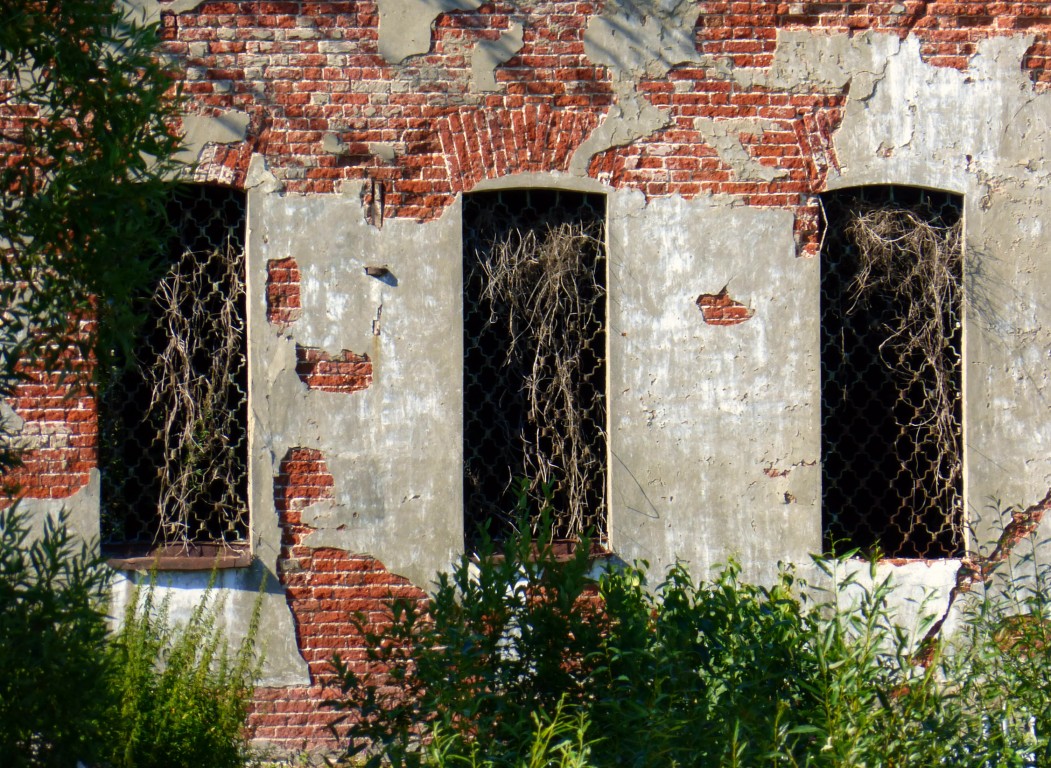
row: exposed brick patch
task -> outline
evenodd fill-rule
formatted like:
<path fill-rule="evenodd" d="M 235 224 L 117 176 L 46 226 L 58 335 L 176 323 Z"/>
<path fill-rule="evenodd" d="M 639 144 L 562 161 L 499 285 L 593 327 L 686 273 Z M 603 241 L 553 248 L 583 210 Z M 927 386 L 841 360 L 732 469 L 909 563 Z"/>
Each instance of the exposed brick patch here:
<path fill-rule="evenodd" d="M 391 573 L 375 558 L 330 548 L 310 548 L 301 542 L 314 529 L 302 523 L 301 510 L 318 500 L 332 497 L 333 480 L 320 450 L 293 447 L 281 461 L 273 487 L 282 535 L 278 572 L 294 622 L 297 645 L 309 668 L 310 686 L 281 688 L 261 688 L 256 691 L 249 727 L 255 739 L 281 749 L 332 748 L 336 742 L 329 728 L 339 714 L 323 704 L 337 693 L 325 685 L 334 682 L 331 660 L 337 653 L 357 674 L 368 672 L 368 644 L 352 619 L 359 615 L 372 630 L 389 622 L 389 602 L 395 598 L 426 600 L 425 593 L 403 578 Z"/>
<path fill-rule="evenodd" d="M 705 324 L 718 326 L 735 325 L 749 320 L 754 314 L 754 309 L 750 308 L 731 298 L 728 294 L 726 285 L 716 294 L 701 294 L 695 302 L 701 310 Z"/>
<path fill-rule="evenodd" d="M 333 499 L 334 478 L 329 471 L 321 451 L 307 448 L 291 448 L 279 464 L 279 471 L 274 483 L 275 505 L 280 516 L 290 512 L 299 513 L 303 508 L 323 499 Z"/>
<path fill-rule="evenodd" d="M 18 442 L 26 451 L 20 456 L 21 465 L 0 478 L 0 505 L 7 503 L 5 496 L 41 499 L 63 499 L 73 495 L 88 484 L 91 470 L 97 465 L 98 432 L 96 402 L 87 384 L 90 362 L 73 351 L 54 363 L 55 372 L 47 373 L 40 369 L 20 369 L 25 381 L 18 385 L 7 403 L 24 422 Z M 81 323 L 81 334 L 88 334 L 90 323 Z"/>
<path fill-rule="evenodd" d="M 301 317 L 300 274 L 297 261 L 291 257 L 280 259 L 272 259 L 267 262 L 267 279 L 266 284 L 267 318 L 270 323 L 283 327 L 290 325 Z"/>
<path fill-rule="evenodd" d="M 373 376 L 372 362 L 366 354 L 359 355 L 347 350 L 342 350 L 338 356 L 332 357 L 326 352 L 316 348 L 300 346 L 296 344 L 296 371 L 300 379 L 311 389 L 329 392 L 348 393 L 366 389 L 371 385 Z"/>

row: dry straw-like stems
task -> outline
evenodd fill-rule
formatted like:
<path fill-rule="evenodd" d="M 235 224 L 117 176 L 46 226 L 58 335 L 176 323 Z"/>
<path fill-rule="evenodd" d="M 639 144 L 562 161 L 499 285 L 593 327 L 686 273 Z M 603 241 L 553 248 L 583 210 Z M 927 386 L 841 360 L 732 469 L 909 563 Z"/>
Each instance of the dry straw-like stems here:
<path fill-rule="evenodd" d="M 233 439 L 243 433 L 236 420 L 243 417 L 240 401 L 245 397 L 236 385 L 243 363 L 243 324 L 244 280 L 236 251 L 229 247 L 206 253 L 185 252 L 159 284 L 153 296 L 159 311 L 159 322 L 167 336 L 167 342 L 145 373 L 150 392 L 149 413 L 160 420 L 157 440 L 163 448 L 163 464 L 160 468 L 160 497 L 158 501 L 161 523 L 158 535 L 166 543 L 192 541 L 208 533 L 196 530 L 199 524 L 195 509 L 230 529 L 243 512 L 238 480 L 245 468 Z"/>
<path fill-rule="evenodd" d="M 883 362 L 899 376 L 901 400 L 915 408 L 915 416 L 899 424 L 910 435 L 916 454 L 928 457 L 934 476 L 935 497 L 925 500 L 929 503 L 946 502 L 958 506 L 961 468 L 961 434 L 959 412 L 959 309 L 961 305 L 961 222 L 946 226 L 908 207 L 876 206 L 855 212 L 846 232 L 858 249 L 859 269 L 851 287 L 852 313 L 865 306 L 875 293 L 892 298 L 893 319 L 885 325 L 886 337 L 879 347 Z"/>
<path fill-rule="evenodd" d="M 523 389 L 527 399 L 527 431 L 521 435 L 530 495 L 536 501 L 543 504 L 545 484 L 566 502 L 556 512 L 556 534 L 575 537 L 595 522 L 596 506 L 605 507 L 605 457 L 589 436 L 596 435 L 603 440 L 604 403 L 593 401 L 602 399 L 603 383 L 589 389 L 591 402 L 585 402 L 581 382 L 595 373 L 595 365 L 604 358 L 602 330 L 605 290 L 596 271 L 596 256 L 603 247 L 589 228 L 579 223 L 564 223 L 537 230 L 512 230 L 506 238 L 494 244 L 488 257 L 480 260 L 486 278 L 482 296 L 491 305 L 490 323 L 506 323 L 509 341 L 505 362 L 523 373 Z"/>

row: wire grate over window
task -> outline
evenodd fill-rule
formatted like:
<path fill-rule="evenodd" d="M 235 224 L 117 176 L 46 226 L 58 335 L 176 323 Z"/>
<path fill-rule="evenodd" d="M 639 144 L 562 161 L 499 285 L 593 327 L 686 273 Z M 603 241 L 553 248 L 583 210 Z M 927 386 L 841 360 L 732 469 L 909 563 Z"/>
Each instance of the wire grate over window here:
<path fill-rule="evenodd" d="M 913 188 L 876 186 L 827 193 L 822 196 L 826 222 L 821 260 L 822 490 L 823 523 L 826 547 L 876 549 L 890 557 L 933 558 L 958 556 L 964 549 L 962 490 L 961 366 L 961 198 L 951 194 Z"/>
<path fill-rule="evenodd" d="M 464 480 L 466 537 L 471 543 L 482 525 L 498 540 L 515 528 L 520 513 L 532 511 L 531 526 L 537 532 L 539 508 L 550 507 L 552 532 L 556 539 L 573 539 L 588 529 L 602 540 L 606 533 L 606 513 L 605 200 L 602 196 L 551 190 L 515 190 L 465 195 L 463 210 L 464 270 Z"/>
<path fill-rule="evenodd" d="M 146 319 L 134 352 L 133 365 L 112 370 L 102 385 L 99 404 L 100 438 L 99 460 L 102 479 L 102 539 L 105 544 L 167 545 L 246 541 L 249 528 L 247 497 L 247 388 L 244 267 L 245 231 L 245 195 L 238 190 L 208 186 L 183 186 L 174 193 L 166 211 L 174 230 L 167 248 L 168 268 L 143 310 Z"/>

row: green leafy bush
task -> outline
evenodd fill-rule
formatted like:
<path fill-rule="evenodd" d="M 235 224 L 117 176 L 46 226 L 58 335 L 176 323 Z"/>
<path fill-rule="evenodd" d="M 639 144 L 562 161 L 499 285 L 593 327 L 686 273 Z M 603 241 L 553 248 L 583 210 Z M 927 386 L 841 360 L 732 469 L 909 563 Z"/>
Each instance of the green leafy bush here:
<path fill-rule="evenodd" d="M 75 765 L 77 760 L 93 760 L 106 729 L 106 714 L 113 700 L 105 615 L 109 570 L 89 547 L 75 540 L 66 527 L 66 518 L 46 519 L 40 536 L 32 535 L 28 519 L 16 504 L 0 511 L 0 754 L 3 764 L 12 768 L 27 766 Z"/>
<path fill-rule="evenodd" d="M 562 756 L 587 766 L 967 766 L 982 767 L 1051 765 L 1051 626 L 1046 571 L 1038 570 L 1012 598 L 978 589 L 963 597 L 963 624 L 950 647 L 931 647 L 924 665 L 917 654 L 931 618 L 906 632 L 890 607 L 891 583 L 877 580 L 874 564 L 866 580 L 842 576 L 859 570 L 847 557 L 815 559 L 829 586 L 810 588 L 786 569 L 769 588 L 743 582 L 733 561 L 707 582 L 695 583 L 683 565 L 674 566 L 658 586 L 647 589 L 645 566 L 612 569 L 592 581 L 586 544 L 569 561 L 558 557 L 550 542 L 516 538 L 498 554 L 489 547 L 440 578 L 435 593 L 426 603 L 394 602 L 389 625 L 370 635 L 370 667 L 364 675 L 334 659 L 345 718 L 347 756 L 366 756 L 368 765 L 509 766 L 556 765 Z"/>
<path fill-rule="evenodd" d="M 258 664 L 252 651 L 260 601 L 245 641 L 230 653 L 219 620 L 223 604 L 209 591 L 182 625 L 169 621 L 167 599 L 156 603 L 152 582 L 131 601 L 119 632 L 110 634 L 106 619 L 111 571 L 90 546 L 76 540 L 67 527 L 67 517 L 46 518 L 40 535 L 34 534 L 25 515 L 16 505 L 0 510 L 0 764 L 7 768 L 84 765 L 123 768 L 236 767 L 249 761 L 244 726 Z"/>
<path fill-rule="evenodd" d="M 119 708 L 114 719 L 109 760 L 114 768 L 233 768 L 244 765 L 250 757 L 244 728 L 258 667 L 253 648 L 261 602 L 257 602 L 248 633 L 235 652 L 230 651 L 220 620 L 224 601 L 213 593 L 212 584 L 183 624 L 174 624 L 169 617 L 170 593 L 157 603 L 153 579 L 144 587 L 135 591 L 112 643 Z"/>
<path fill-rule="evenodd" d="M 568 560 L 560 559 L 548 540 L 534 544 L 527 536 L 511 539 L 499 554 L 487 540 L 482 543 L 483 556 L 474 561 L 464 556 L 452 574 L 441 574 L 433 597 L 427 606 L 409 600 L 393 600 L 390 625 L 378 634 L 359 616 L 358 629 L 366 635 L 375 674 L 361 677 L 337 658 L 334 662 L 344 697 L 335 704 L 348 712 L 352 728 L 348 757 L 373 748 L 368 765 L 379 765 L 384 758 L 396 766 L 421 765 L 422 753 L 417 749 L 420 727 L 427 725 L 441 729 L 447 749 L 457 739 L 459 754 L 471 754 L 471 743 L 487 744 L 487 758 L 499 761 L 498 751 L 510 755 L 525 754 L 532 742 L 536 713 L 554 713 L 563 705 L 570 716 L 592 696 L 586 685 L 597 659 L 592 652 L 598 647 L 603 624 L 583 593 L 594 581 L 587 576 L 590 566 L 586 545 Z"/>

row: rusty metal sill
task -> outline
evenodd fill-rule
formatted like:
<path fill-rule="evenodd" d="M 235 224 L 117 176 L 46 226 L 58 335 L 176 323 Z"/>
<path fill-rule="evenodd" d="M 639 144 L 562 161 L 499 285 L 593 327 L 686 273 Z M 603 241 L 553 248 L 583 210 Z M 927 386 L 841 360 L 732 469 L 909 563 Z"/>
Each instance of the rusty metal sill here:
<path fill-rule="evenodd" d="M 188 543 L 169 545 L 110 545 L 102 547 L 102 553 L 111 567 L 118 570 L 133 571 L 207 571 L 250 567 L 253 558 L 250 545 L 246 543 Z"/>

